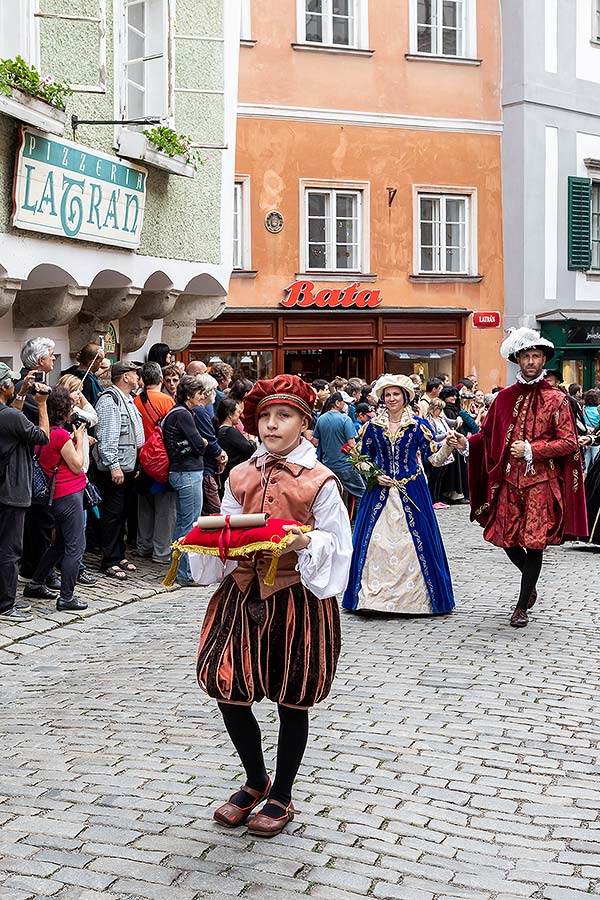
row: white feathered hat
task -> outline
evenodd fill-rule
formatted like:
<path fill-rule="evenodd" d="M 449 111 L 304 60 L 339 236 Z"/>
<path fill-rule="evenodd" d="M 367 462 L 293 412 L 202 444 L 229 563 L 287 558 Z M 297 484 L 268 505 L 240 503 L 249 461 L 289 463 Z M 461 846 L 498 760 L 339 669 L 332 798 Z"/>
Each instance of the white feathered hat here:
<path fill-rule="evenodd" d="M 514 363 L 518 363 L 518 356 L 522 351 L 534 349 L 542 350 L 545 354 L 547 361 L 553 357 L 555 349 L 553 344 L 548 340 L 541 337 L 539 332 L 526 327 L 522 327 L 517 329 L 511 329 L 501 346 L 500 351 L 502 357 Z"/>
<path fill-rule="evenodd" d="M 401 374 L 395 375 L 383 374 L 377 381 L 372 390 L 380 400 L 386 387 L 398 387 L 403 389 L 408 394 L 411 401 L 415 398 L 415 386 L 411 380 L 406 376 Z"/>

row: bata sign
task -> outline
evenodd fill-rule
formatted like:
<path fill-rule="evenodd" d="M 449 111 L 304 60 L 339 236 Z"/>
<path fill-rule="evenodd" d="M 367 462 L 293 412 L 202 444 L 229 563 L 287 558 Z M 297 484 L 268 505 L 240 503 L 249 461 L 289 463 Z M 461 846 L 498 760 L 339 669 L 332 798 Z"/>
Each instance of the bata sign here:
<path fill-rule="evenodd" d="M 63 139 L 47 135 L 32 128 L 23 128 L 16 164 L 14 188 L 14 206 L 11 224 L 18 228 L 132 249 L 139 247 L 145 206 L 146 170 L 133 164 L 121 162 L 114 157 Z"/>
<path fill-rule="evenodd" d="M 309 281 L 297 281 L 286 288 L 286 297 L 280 301 L 281 306 L 288 308 L 294 307 L 341 308 L 355 307 L 360 308 L 375 308 L 383 301 L 380 290 L 372 290 L 362 289 L 359 282 L 342 289 L 323 289 L 316 291 L 314 283 Z"/>
<path fill-rule="evenodd" d="M 477 311 L 473 313 L 472 323 L 473 327 L 480 328 L 495 328 L 500 327 L 501 321 L 501 316 L 499 311 L 483 311 L 477 312 Z"/>

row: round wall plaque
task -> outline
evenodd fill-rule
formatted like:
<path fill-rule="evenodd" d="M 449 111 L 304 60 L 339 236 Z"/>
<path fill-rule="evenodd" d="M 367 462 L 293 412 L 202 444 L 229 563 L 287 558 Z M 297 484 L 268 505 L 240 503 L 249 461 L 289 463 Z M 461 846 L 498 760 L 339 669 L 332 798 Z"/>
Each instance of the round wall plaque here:
<path fill-rule="evenodd" d="M 265 226 L 268 231 L 274 234 L 278 233 L 283 229 L 284 221 L 282 214 L 278 211 L 274 210 L 267 213 L 265 219 Z"/>

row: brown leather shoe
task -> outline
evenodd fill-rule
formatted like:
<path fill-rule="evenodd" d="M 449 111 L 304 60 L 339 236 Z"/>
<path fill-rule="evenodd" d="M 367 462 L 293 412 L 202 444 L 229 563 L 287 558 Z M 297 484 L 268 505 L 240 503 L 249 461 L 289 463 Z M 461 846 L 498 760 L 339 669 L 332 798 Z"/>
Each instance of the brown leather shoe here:
<path fill-rule="evenodd" d="M 513 613 L 510 621 L 510 625 L 517 628 L 522 628 L 527 626 L 529 621 L 527 611 L 518 607 L 516 607 Z"/>
<path fill-rule="evenodd" d="M 528 603 L 528 609 L 532 609 L 534 606 L 538 598 L 538 596 L 536 588 L 533 588 L 530 595 Z"/>
<path fill-rule="evenodd" d="M 286 806 L 277 800 L 269 799 L 267 803 L 280 807 L 283 811 L 283 815 L 276 817 L 267 816 L 260 812 L 250 816 L 248 820 L 248 832 L 256 836 L 265 837 L 272 837 L 278 835 L 294 817 L 296 810 L 291 802 Z"/>
<path fill-rule="evenodd" d="M 254 808 L 266 797 L 271 787 L 271 781 L 269 777 L 266 787 L 262 792 L 251 788 L 245 785 L 240 789 L 254 798 L 253 802 L 249 805 L 245 807 L 240 807 L 231 802 L 233 798 L 238 791 L 231 795 L 229 801 L 214 811 L 213 818 L 220 824 L 226 827 L 233 828 L 237 827 L 245 822 Z"/>

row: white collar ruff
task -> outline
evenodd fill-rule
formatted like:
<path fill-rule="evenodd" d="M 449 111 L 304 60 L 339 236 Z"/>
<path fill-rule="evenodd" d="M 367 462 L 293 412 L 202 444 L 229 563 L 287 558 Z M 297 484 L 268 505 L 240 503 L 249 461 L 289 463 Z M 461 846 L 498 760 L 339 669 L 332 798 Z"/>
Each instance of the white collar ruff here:
<path fill-rule="evenodd" d="M 285 458 L 288 462 L 298 464 L 308 469 L 314 469 L 317 459 L 316 449 L 313 444 L 303 437 L 299 445 L 290 452 Z M 269 455 L 269 452 L 263 443 L 261 442 L 258 448 L 251 457 L 253 460 L 263 456 Z"/>
<path fill-rule="evenodd" d="M 530 385 L 538 383 L 542 381 L 546 377 L 547 371 L 543 370 L 540 376 L 535 379 L 531 380 L 526 380 L 520 370 L 517 374 L 516 377 L 517 382 L 526 385 Z"/>

